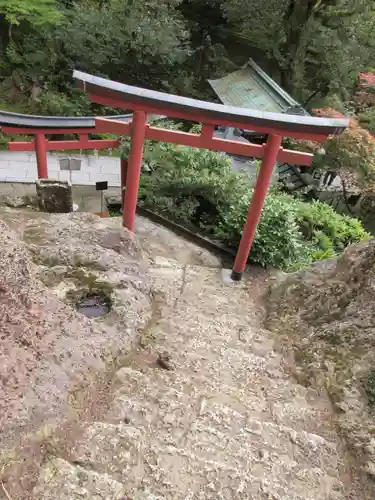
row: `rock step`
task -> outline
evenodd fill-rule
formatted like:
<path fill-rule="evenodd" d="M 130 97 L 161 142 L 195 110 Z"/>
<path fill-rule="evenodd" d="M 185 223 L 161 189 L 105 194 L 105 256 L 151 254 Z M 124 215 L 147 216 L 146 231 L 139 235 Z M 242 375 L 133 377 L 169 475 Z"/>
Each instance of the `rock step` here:
<path fill-rule="evenodd" d="M 278 440 L 275 430 L 273 438 L 276 447 L 283 449 L 289 445 L 291 440 L 297 439 L 296 433 L 309 430 L 311 434 L 316 434 L 306 426 L 306 419 L 319 416 L 322 421 L 326 414 L 323 409 L 318 413 L 316 408 L 311 407 L 306 400 L 305 389 L 297 386 L 294 389 L 283 384 L 273 388 L 271 395 L 259 388 L 258 392 L 249 393 L 234 391 L 232 387 L 213 385 L 210 379 L 195 379 L 184 384 L 185 377 L 173 372 L 153 371 L 148 374 L 139 372 L 130 368 L 124 368 L 116 374 L 121 384 L 115 395 L 113 404 L 109 417 L 112 421 L 120 421 L 129 420 L 145 426 L 155 425 L 165 429 L 169 432 L 171 427 L 185 426 L 189 428 L 196 420 L 206 421 L 209 426 L 214 425 L 224 433 L 248 428 L 248 422 L 260 421 L 263 425 L 254 434 L 261 436 L 264 428 L 264 443 L 269 442 L 268 436 L 272 429 L 284 429 L 287 433 Z M 327 433 L 321 441 L 327 443 L 333 435 Z M 329 454 L 335 446 L 328 444 Z M 305 454 L 309 451 L 309 442 L 306 446 Z M 298 440 L 302 446 L 303 440 Z M 262 437 L 258 441 L 262 443 Z"/>
<path fill-rule="evenodd" d="M 114 479 L 107 474 L 100 474 L 82 467 L 74 465 L 60 458 L 55 458 L 46 462 L 41 471 L 37 484 L 33 490 L 33 498 L 40 500 L 123 500 L 126 498 L 126 491 L 125 486 Z"/>
<path fill-rule="evenodd" d="M 245 282 L 233 287 L 223 284 L 220 270 L 160 261 L 148 271 L 155 291 L 164 295 L 164 306 L 150 329 L 150 348 L 136 350 L 126 361 L 126 365 L 117 372 L 113 385 L 113 402 L 103 422 L 86 423 L 84 434 L 69 451 L 70 467 L 112 480 L 117 485 L 127 485 L 124 498 L 152 500 L 342 500 L 344 494 L 339 474 L 341 465 L 336 439 L 327 420 L 327 406 L 309 405 L 309 392 L 298 385 L 285 374 L 280 357 L 274 350 L 272 335 L 259 328 L 252 297 Z M 164 369 L 156 362 L 161 351 L 171 356 L 173 370 Z"/>
<path fill-rule="evenodd" d="M 138 428 L 126 423 L 115 425 L 98 422 L 90 425 L 82 439 L 72 450 L 72 459 L 84 468 L 93 469 L 101 474 L 109 474 L 119 482 L 125 484 L 129 494 L 136 494 L 147 486 L 153 494 L 179 499 L 188 498 L 229 498 L 229 492 L 234 499 L 236 493 L 253 494 L 269 491 L 282 496 L 270 498 L 287 498 L 324 499 L 337 480 L 335 476 L 335 464 L 332 464 L 332 477 L 326 475 L 314 460 L 301 462 L 301 456 L 291 454 L 291 440 L 288 448 L 276 450 L 263 444 L 261 448 L 254 446 L 253 439 L 259 427 L 265 427 L 263 422 L 249 423 L 248 429 L 239 429 L 234 432 L 222 432 L 202 421 L 176 436 L 172 433 L 160 435 L 158 427 Z M 297 433 L 289 429 L 283 429 L 286 435 L 292 434 L 297 448 L 303 439 L 322 454 L 329 444 L 317 436 Z M 224 483 L 228 491 L 225 496 L 220 495 L 220 488 Z M 310 491 L 306 491 L 306 484 L 310 484 Z M 272 442 L 272 437 L 270 432 L 268 441 Z M 280 429 L 274 429 L 276 435 Z"/>
<path fill-rule="evenodd" d="M 154 404 L 158 405 L 160 401 L 177 400 L 181 397 L 189 397 L 193 406 L 197 406 L 197 401 L 217 401 L 228 406 L 242 413 L 257 415 L 281 425 L 290 426 L 297 430 L 305 430 L 312 433 L 321 433 L 322 423 L 329 419 L 329 402 L 320 401 L 320 407 L 309 403 L 310 398 L 314 403 L 313 395 L 305 388 L 283 378 L 275 380 L 265 377 L 254 379 L 252 383 L 239 387 L 223 383 L 218 384 L 214 378 L 197 373 L 193 374 L 182 372 L 143 367 L 142 371 L 128 367 L 124 367 L 116 373 L 116 391 L 112 408 L 108 418 L 126 418 L 129 405 L 128 401 L 150 407 L 151 412 Z M 324 438 L 335 440 L 335 435 L 333 429 L 324 427 Z"/>

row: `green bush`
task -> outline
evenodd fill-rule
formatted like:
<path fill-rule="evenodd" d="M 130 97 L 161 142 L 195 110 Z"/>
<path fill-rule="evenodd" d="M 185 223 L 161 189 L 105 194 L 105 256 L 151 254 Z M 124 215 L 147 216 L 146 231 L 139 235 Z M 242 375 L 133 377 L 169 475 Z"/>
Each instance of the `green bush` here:
<path fill-rule="evenodd" d="M 54 90 L 47 90 L 42 93 L 40 100 L 34 105 L 35 109 L 33 111 L 38 112 L 44 115 L 59 116 L 86 116 L 91 114 L 91 104 L 86 94 L 76 88 L 69 97 L 63 93 L 57 92 Z"/>
<path fill-rule="evenodd" d="M 145 147 L 143 167 L 145 171 L 141 178 L 139 197 L 140 204 L 190 229 L 195 230 L 234 249 L 238 246 L 247 216 L 252 190 L 247 177 L 231 171 L 231 161 L 227 156 L 211 151 L 148 141 Z M 267 196 L 249 260 L 264 266 L 271 266 L 287 270 L 293 270 L 310 264 L 315 260 L 332 257 L 343 250 L 350 243 L 362 240 L 368 236 L 358 220 L 338 214 L 326 204 L 318 202 L 308 203 L 297 200 L 289 195 L 271 191 Z M 123 155 L 128 152 L 127 142 L 123 149 Z"/>
<path fill-rule="evenodd" d="M 294 199 L 288 201 L 286 197 L 271 192 L 267 196 L 255 237 L 249 261 L 265 266 L 270 266 L 287 270 L 291 270 L 311 264 L 313 251 L 311 245 L 305 241 L 296 221 L 294 212 L 292 208 Z M 221 241 L 234 248 L 238 246 L 247 216 L 251 195 L 240 198 L 230 211 L 221 215 L 217 228 L 213 232 Z"/>
<path fill-rule="evenodd" d="M 341 252 L 350 244 L 365 239 L 369 237 L 359 220 L 345 215 L 338 214 L 327 204 L 317 201 L 310 203 L 297 201 L 296 204 L 296 219 L 306 239 L 312 241 L 317 249 L 318 253 L 314 254 L 314 258 L 320 258 L 331 257 L 336 254 Z M 325 251 L 321 257 L 319 252 Z"/>
<path fill-rule="evenodd" d="M 359 122 L 361 126 L 367 130 L 373 135 L 375 134 L 375 107 L 373 106 L 372 106 L 365 111 L 359 115 Z M 366 88 L 367 92 L 368 88 Z"/>

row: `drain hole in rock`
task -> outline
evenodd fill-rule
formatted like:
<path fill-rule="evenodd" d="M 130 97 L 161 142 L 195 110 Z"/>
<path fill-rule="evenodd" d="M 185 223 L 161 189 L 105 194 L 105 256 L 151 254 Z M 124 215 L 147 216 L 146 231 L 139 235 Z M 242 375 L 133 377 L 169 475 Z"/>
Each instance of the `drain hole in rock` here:
<path fill-rule="evenodd" d="M 85 296 L 79 299 L 76 304 L 76 310 L 80 313 L 90 318 L 94 318 L 103 316 L 109 312 L 111 308 L 109 298 L 105 294 L 101 293 L 90 293 Z"/>

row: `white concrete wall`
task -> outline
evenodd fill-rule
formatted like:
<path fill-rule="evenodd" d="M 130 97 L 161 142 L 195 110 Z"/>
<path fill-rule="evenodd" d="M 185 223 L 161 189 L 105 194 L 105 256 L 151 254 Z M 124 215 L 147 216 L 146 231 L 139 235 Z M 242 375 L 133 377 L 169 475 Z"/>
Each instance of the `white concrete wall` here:
<path fill-rule="evenodd" d="M 71 157 L 82 159 L 81 170 L 72 172 L 72 185 L 93 185 L 99 181 L 107 181 L 110 187 L 120 187 L 120 157 L 102 156 L 97 157 L 93 155 L 88 156 L 76 154 Z M 0 151 L 0 182 L 11 182 L 34 183 L 37 178 L 37 170 L 36 157 L 35 153 L 16 152 Z M 59 159 L 68 158 L 67 154 L 51 152 L 47 156 L 49 179 L 54 180 L 69 180 L 69 171 L 60 171 Z M 255 183 L 257 174 L 256 163 L 252 161 L 245 162 L 232 158 L 232 167 L 234 171 L 242 171 L 246 173 L 252 183 Z M 275 182 L 277 178 L 275 168 L 275 175 L 273 181 Z"/>
<path fill-rule="evenodd" d="M 108 181 L 108 186 L 120 186 L 120 157 L 100 156 L 99 157 L 82 155 L 72 155 L 72 158 L 79 158 L 82 160 L 81 171 L 72 171 L 72 183 L 78 185 L 93 185 L 98 181 Z M 33 183 L 37 178 L 37 166 L 35 153 L 12 152 L 4 151 L 0 151 L 0 182 L 12 182 Z M 68 157 L 68 155 L 59 153 L 48 153 L 47 157 L 49 178 L 57 180 L 69 180 L 69 172 L 60 170 L 59 159 Z"/>

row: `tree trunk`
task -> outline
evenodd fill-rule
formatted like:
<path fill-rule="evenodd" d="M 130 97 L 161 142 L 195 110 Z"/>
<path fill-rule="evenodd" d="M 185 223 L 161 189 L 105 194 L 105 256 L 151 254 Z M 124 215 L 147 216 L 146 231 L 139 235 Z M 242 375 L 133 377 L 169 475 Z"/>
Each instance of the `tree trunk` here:
<path fill-rule="evenodd" d="M 316 4 L 316 0 L 290 0 L 288 7 L 285 13 L 283 21 L 286 40 L 284 45 L 285 65 L 282 72 L 282 83 L 292 95 L 296 95 L 298 90 L 298 81 L 303 78 L 304 70 L 304 62 L 306 54 L 306 33 L 314 14 L 314 8 Z"/>
<path fill-rule="evenodd" d="M 43 91 L 39 83 L 39 79 L 36 79 L 36 81 L 34 80 L 31 92 L 31 99 L 34 101 L 39 101 L 40 99 L 40 97 Z"/>

